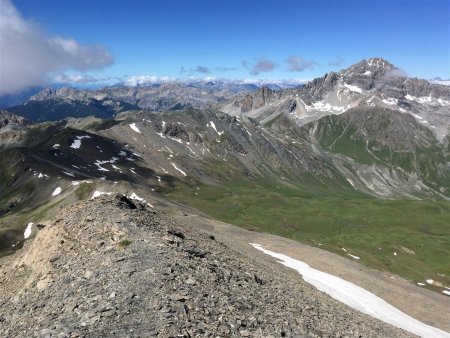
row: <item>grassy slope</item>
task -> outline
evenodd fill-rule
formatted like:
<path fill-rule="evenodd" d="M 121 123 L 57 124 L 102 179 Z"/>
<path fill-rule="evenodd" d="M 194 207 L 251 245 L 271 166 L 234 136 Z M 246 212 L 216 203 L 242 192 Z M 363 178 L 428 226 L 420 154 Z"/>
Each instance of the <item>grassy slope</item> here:
<path fill-rule="evenodd" d="M 392 272 L 412 281 L 422 282 L 429 277 L 450 286 L 450 268 L 448 261 L 450 254 L 450 202 L 439 201 L 391 200 L 369 199 L 358 194 L 343 196 L 339 196 L 337 191 L 330 195 L 315 194 L 309 189 L 298 189 L 285 188 L 265 182 L 254 184 L 247 181 L 233 181 L 226 186 L 202 186 L 198 189 L 181 184 L 168 196 L 192 206 L 216 218 L 248 229 L 266 232 L 283 236 L 314 245 L 341 254 L 345 254 L 341 248 L 346 248 L 349 253 L 360 257 L 362 263 L 375 268 Z M 414 254 L 408 253 L 401 247 L 413 250 Z"/>

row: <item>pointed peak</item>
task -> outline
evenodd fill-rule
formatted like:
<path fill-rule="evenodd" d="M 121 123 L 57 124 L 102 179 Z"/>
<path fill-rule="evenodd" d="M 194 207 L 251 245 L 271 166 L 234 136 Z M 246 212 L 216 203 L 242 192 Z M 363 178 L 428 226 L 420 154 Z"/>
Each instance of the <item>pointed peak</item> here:
<path fill-rule="evenodd" d="M 376 58 L 370 58 L 366 60 L 360 61 L 363 62 L 365 61 L 368 66 L 372 68 L 387 70 L 392 70 L 396 68 L 393 64 L 386 60 L 382 58 L 374 57 Z"/>
<path fill-rule="evenodd" d="M 365 59 L 359 62 L 354 64 L 348 68 L 342 71 L 343 74 L 347 76 L 355 75 L 359 74 L 365 76 L 375 76 L 377 77 L 393 71 L 399 69 L 391 63 L 383 58 L 376 57 L 374 58 Z"/>

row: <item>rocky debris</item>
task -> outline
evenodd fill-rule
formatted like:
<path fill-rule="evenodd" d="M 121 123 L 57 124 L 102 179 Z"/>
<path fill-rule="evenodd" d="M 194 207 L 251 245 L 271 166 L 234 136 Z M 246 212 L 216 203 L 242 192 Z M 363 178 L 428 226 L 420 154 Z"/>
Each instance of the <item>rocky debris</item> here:
<path fill-rule="evenodd" d="M 406 337 L 404 332 L 350 309 L 311 287 L 281 267 L 275 272 L 267 267 L 275 265 L 260 264 L 231 249 L 207 233 L 189 227 L 177 219 L 160 212 L 155 213 L 139 202 L 134 210 L 116 201 L 127 201 L 124 196 L 109 196 L 81 202 L 62 210 L 54 222 L 39 231 L 36 237 L 13 255 L 0 259 L 0 307 L 2 311 L 0 318 L 0 337 L 224 337 Z"/>

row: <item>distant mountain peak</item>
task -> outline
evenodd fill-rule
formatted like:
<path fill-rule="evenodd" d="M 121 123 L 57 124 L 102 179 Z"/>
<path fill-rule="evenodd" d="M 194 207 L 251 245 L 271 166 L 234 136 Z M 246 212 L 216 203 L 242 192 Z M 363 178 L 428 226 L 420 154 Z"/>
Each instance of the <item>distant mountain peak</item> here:
<path fill-rule="evenodd" d="M 351 66 L 342 72 L 346 75 L 355 74 L 370 75 L 374 75 L 376 76 L 383 75 L 394 70 L 399 69 L 388 61 L 382 58 L 375 57 L 373 58 L 365 59 Z"/>
<path fill-rule="evenodd" d="M 381 69 L 385 69 L 392 70 L 396 68 L 393 64 L 382 58 L 377 57 L 373 58 L 370 58 L 366 60 L 364 60 L 367 64 L 369 67 Z"/>

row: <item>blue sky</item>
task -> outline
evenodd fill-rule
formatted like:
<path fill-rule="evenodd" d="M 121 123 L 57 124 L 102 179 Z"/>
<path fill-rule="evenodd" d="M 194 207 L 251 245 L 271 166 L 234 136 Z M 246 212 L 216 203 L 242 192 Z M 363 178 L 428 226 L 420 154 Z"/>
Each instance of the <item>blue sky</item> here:
<path fill-rule="evenodd" d="M 122 77 L 134 75 L 148 75 L 178 77 L 194 76 L 199 77 L 212 76 L 229 78 L 284 79 L 309 79 L 350 65 L 362 59 L 376 56 L 385 58 L 411 75 L 424 78 L 441 77 L 450 78 L 450 1 L 409 1 L 405 0 L 345 1 L 320 0 L 312 1 L 235 1 L 227 0 L 193 1 L 93 0 L 17 0 L 11 2 L 24 21 L 37 23 L 44 31 L 43 35 L 71 38 L 81 45 L 99 44 L 111 54 L 111 60 L 103 65 L 82 68 L 69 65 L 51 71 L 67 74 L 97 77 Z"/>

